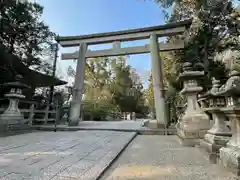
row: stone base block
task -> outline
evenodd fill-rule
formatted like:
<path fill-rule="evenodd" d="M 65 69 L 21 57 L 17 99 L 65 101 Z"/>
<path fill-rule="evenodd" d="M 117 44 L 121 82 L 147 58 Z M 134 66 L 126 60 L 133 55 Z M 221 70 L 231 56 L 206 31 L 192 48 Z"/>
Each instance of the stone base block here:
<path fill-rule="evenodd" d="M 198 136 L 200 139 L 204 139 L 204 137 L 208 130 L 207 129 L 205 130 L 199 130 L 198 132 Z"/>
<path fill-rule="evenodd" d="M 207 131 L 205 130 L 201 130 L 197 132 L 187 132 L 182 129 L 178 127 L 176 127 L 177 129 L 177 134 L 179 138 L 177 139 L 179 139 L 179 143 L 184 146 L 194 146 L 199 145 L 201 138 L 202 140 Z"/>
<path fill-rule="evenodd" d="M 201 150 L 205 152 L 207 154 L 205 154 L 209 161 L 210 161 L 215 164 L 217 164 L 219 157 L 219 150 L 222 146 L 215 144 L 209 142 L 205 140 L 200 140 L 199 146 L 198 146 Z"/>
<path fill-rule="evenodd" d="M 207 133 L 204 137 L 205 141 L 206 141 L 212 144 L 218 145 L 222 147 L 226 146 L 227 142 L 230 140 L 231 136 L 231 134 L 228 134 L 224 136 L 225 135 L 220 135 Z"/>
<path fill-rule="evenodd" d="M 78 126 L 79 124 L 79 122 L 73 121 L 69 121 L 68 126 Z"/>
<path fill-rule="evenodd" d="M 0 124 L 2 125 L 6 125 L 9 124 L 7 125 L 15 124 L 13 125 L 18 124 L 22 124 L 24 122 L 24 118 L 21 113 L 12 114 L 8 113 L 4 113 L 0 115 Z"/>
<path fill-rule="evenodd" d="M 155 125 L 157 126 L 156 127 L 159 129 L 165 129 L 165 124 L 161 124 L 159 123 Z"/>
<path fill-rule="evenodd" d="M 80 121 L 81 121 L 80 117 L 79 119 L 70 119 L 69 117 L 69 120 L 68 125 L 71 126 L 78 126 Z"/>
<path fill-rule="evenodd" d="M 232 172 L 238 176 L 240 175 L 240 148 L 235 147 L 230 147 L 226 146 L 228 147 L 222 147 L 220 150 L 220 156 L 219 163 L 230 170 Z"/>
<path fill-rule="evenodd" d="M 11 124 L 7 125 L 9 124 L 3 125 L 4 124 L 0 125 L 0 134 L 4 133 L 13 132 L 25 131 L 33 129 L 32 128 L 32 126 L 28 124 Z"/>
<path fill-rule="evenodd" d="M 196 143 L 197 145 L 199 140 L 198 137 L 198 133 L 190 133 L 183 130 L 179 128 L 177 128 L 177 132 L 178 138 L 179 143 L 184 146 L 192 146 L 192 147 L 196 145 Z"/>
<path fill-rule="evenodd" d="M 178 135 L 178 141 L 180 145 L 184 146 L 188 146 L 193 147 L 198 144 L 199 144 L 199 139 L 189 138 L 182 137 Z"/>
<path fill-rule="evenodd" d="M 29 124 L 28 126 L 28 120 L 23 118 L 23 116 L 14 115 L 14 114 L 8 117 L 9 116 L 5 116 L 5 114 L 2 114 L 0 117 L 0 132 L 6 132 L 10 131 L 21 130 L 27 128 L 28 128 Z"/>
<path fill-rule="evenodd" d="M 223 146 L 215 144 L 207 141 L 205 140 L 201 140 L 200 143 L 200 147 L 206 150 L 206 152 L 210 153 L 211 154 L 218 154 L 219 153 L 219 149 Z"/>
<path fill-rule="evenodd" d="M 220 148 L 225 147 L 230 138 L 229 136 L 222 136 L 211 134 L 210 135 L 209 133 L 205 135 L 203 140 L 200 141 L 200 145 L 199 146 L 200 148 L 205 150 L 208 154 L 207 155 L 210 161 L 216 164 L 219 157 L 219 152 Z"/>

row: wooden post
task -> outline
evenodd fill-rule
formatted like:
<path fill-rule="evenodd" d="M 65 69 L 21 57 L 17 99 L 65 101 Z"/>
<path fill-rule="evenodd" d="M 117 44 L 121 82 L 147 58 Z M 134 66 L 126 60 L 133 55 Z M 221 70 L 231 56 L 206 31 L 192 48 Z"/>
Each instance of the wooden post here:
<path fill-rule="evenodd" d="M 51 105 L 47 104 L 47 106 L 45 110 L 44 124 L 47 124 L 48 120 L 49 110 L 49 106 Z"/>
<path fill-rule="evenodd" d="M 34 112 L 35 106 L 34 104 L 31 104 L 29 111 L 29 125 L 32 125 L 33 120 L 34 116 Z"/>

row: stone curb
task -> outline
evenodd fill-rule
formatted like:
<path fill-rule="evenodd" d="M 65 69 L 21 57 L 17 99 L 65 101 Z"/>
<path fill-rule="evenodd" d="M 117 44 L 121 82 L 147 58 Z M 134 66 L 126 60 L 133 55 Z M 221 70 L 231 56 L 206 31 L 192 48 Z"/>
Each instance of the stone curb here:
<path fill-rule="evenodd" d="M 111 166 L 118 158 L 124 151 L 128 146 L 136 137 L 136 136 L 139 134 L 135 133 L 133 135 L 124 145 L 116 154 L 116 156 L 109 162 L 110 163 L 106 165 L 102 171 L 95 179 L 96 180 L 100 180 L 103 175 L 104 175 Z"/>
<path fill-rule="evenodd" d="M 3 137 L 15 136 L 23 134 L 27 134 L 35 132 L 39 131 L 38 130 L 32 129 L 31 130 L 27 130 L 15 131 L 6 132 L 0 133 L 0 138 Z"/>
<path fill-rule="evenodd" d="M 150 133 L 163 133 L 167 130 L 163 129 L 150 129 L 146 128 L 132 129 L 119 129 L 101 128 L 92 128 L 76 127 L 72 128 L 66 127 L 56 127 L 56 128 L 53 126 L 33 126 L 33 128 L 37 130 L 48 131 L 55 131 L 53 130 L 60 131 L 93 131 L 111 131 L 128 132 L 135 132 L 139 134 Z M 174 129 L 168 129 L 167 132 L 176 133 L 176 130 Z"/>
<path fill-rule="evenodd" d="M 43 127 L 41 126 L 33 126 L 33 128 L 37 130 L 50 131 L 54 131 L 56 129 L 56 131 L 87 131 L 85 130 L 94 131 L 114 131 L 129 132 L 136 132 L 140 130 L 137 129 L 118 129 L 102 128 L 90 128 L 78 127 L 74 128 L 64 127 L 57 127 L 55 128 L 54 126 Z"/>

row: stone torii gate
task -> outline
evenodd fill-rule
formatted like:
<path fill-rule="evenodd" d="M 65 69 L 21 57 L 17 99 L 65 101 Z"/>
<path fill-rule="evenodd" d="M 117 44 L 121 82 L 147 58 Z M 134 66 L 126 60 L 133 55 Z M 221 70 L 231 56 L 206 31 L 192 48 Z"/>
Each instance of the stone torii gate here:
<path fill-rule="evenodd" d="M 84 83 L 85 63 L 87 58 L 91 58 L 111 56 L 116 56 L 136 54 L 151 53 L 153 84 L 155 102 L 156 116 L 157 122 L 159 126 L 165 127 L 167 122 L 165 106 L 164 88 L 163 79 L 162 60 L 161 62 L 159 51 L 167 51 L 180 49 L 184 49 L 184 42 L 182 41 L 174 43 L 159 43 L 158 40 L 159 37 L 173 36 L 174 35 L 183 34 L 190 26 L 192 22 L 191 20 L 186 20 L 184 21 L 158 26 L 112 32 L 93 34 L 77 36 L 70 36 L 62 37 L 60 36 L 56 38 L 57 42 L 63 47 L 74 47 L 79 46 L 79 50 L 78 52 L 62 54 L 62 60 L 77 59 L 77 64 L 75 80 L 73 92 L 73 100 L 71 105 L 69 121 L 70 120 L 69 126 L 73 126 L 78 125 L 80 118 L 79 119 L 82 100 L 82 96 L 84 87 Z M 121 42 L 131 41 L 138 40 L 142 40 L 145 39 L 150 39 L 150 43 L 144 46 L 140 46 L 130 47 L 121 48 Z M 113 43 L 113 48 L 111 49 L 98 50 L 94 51 L 87 50 L 88 45 L 106 44 L 107 43 Z"/>

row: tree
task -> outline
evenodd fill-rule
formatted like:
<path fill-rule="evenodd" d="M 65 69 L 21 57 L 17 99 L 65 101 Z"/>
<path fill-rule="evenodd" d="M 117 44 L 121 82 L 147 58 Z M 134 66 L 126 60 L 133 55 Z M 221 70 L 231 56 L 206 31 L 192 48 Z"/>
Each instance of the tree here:
<path fill-rule="evenodd" d="M 51 65 L 41 59 L 51 55 L 51 49 L 48 48 L 53 41 L 55 34 L 51 32 L 48 26 L 41 20 L 41 16 L 43 12 L 43 7 L 36 3 L 28 2 L 19 2 L 15 0 L 1 0 L 0 13 L 0 40 L 2 44 L 6 47 L 9 53 L 17 55 L 22 61 L 25 65 L 30 66 L 38 70 L 43 70 L 44 72 L 51 73 Z"/>
<path fill-rule="evenodd" d="M 154 98 L 153 85 L 152 78 L 152 74 L 151 74 L 148 80 L 148 87 L 149 88 L 145 89 L 144 95 L 145 93 L 145 98 L 147 102 L 147 106 L 148 106 L 150 112 L 155 112 L 155 105 Z"/>
<path fill-rule="evenodd" d="M 86 63 L 85 74 L 85 79 L 84 108 L 88 113 L 98 115 L 100 111 L 102 114 L 105 110 L 107 115 L 107 112 L 119 110 L 123 112 L 135 112 L 144 113 L 146 108 L 145 105 L 145 100 L 143 94 L 143 87 L 139 76 L 135 70 L 130 66 L 126 64 L 126 57 L 117 57 L 113 58 L 96 58 L 88 59 Z M 72 67 L 68 67 L 68 76 L 75 76 L 75 71 Z"/>
<path fill-rule="evenodd" d="M 116 105 L 112 103 L 112 94 L 109 88 L 110 87 L 111 75 L 111 62 L 110 58 L 91 58 L 86 61 L 85 73 L 84 86 L 84 93 L 82 111 L 86 119 L 98 120 L 103 119 L 111 112 L 115 112 L 118 110 L 117 109 Z M 75 77 L 76 72 L 75 71 L 70 65 L 68 68 L 68 76 L 73 77 Z"/>
<path fill-rule="evenodd" d="M 229 50 L 234 50 L 239 51 L 239 14 L 237 10 L 233 5 L 231 1 L 223 0 L 225 1 L 198 1 L 194 0 L 164 1 L 159 0 L 158 3 L 161 7 L 166 8 L 165 4 L 169 6 L 174 6 L 167 22 L 174 22 L 186 19 L 193 18 L 193 25 L 191 26 L 187 36 L 176 36 L 168 38 L 169 42 L 180 39 L 185 40 L 187 45 L 183 51 L 175 51 L 171 53 L 171 63 L 166 67 L 172 67 L 169 69 L 163 69 L 167 78 L 168 86 L 167 99 L 176 104 L 174 101 L 183 101 L 179 97 L 178 93 L 181 88 L 181 84 L 176 81 L 176 77 L 181 71 L 181 66 L 183 62 L 190 61 L 193 65 L 194 69 L 198 70 L 202 70 L 206 73 L 202 82 L 201 82 L 206 92 L 211 86 L 211 78 L 216 77 L 224 82 L 228 74 L 228 70 L 222 60 L 223 59 L 222 54 Z M 218 55 L 221 54 L 220 58 L 216 58 Z M 240 54 L 239 56 L 235 59 L 240 59 Z M 176 74 L 171 69 L 175 69 Z M 235 64 L 239 64 L 236 60 Z"/>
<path fill-rule="evenodd" d="M 193 0 L 165 1 L 158 1 L 158 3 L 161 7 L 165 8 L 163 2 L 174 6 L 172 13 L 168 22 L 173 22 L 186 19 L 193 18 L 193 25 L 188 33 L 187 37 L 181 36 L 170 37 L 167 41 L 175 41 L 176 39 L 187 40 L 188 44 L 183 51 L 174 51 L 172 58 L 177 62 L 173 64 L 179 64 L 175 68 L 176 72 L 181 72 L 180 68 L 182 63 L 188 61 L 192 62 L 195 69 L 200 70 L 204 70 L 205 74 L 205 77 L 203 82 L 203 86 L 208 88 L 211 84 L 211 78 L 215 77 L 224 81 L 228 72 L 221 61 L 216 61 L 216 55 L 224 51 L 230 47 L 233 48 L 237 48 L 238 40 L 236 40 L 239 34 L 239 32 L 236 20 L 236 14 L 234 19 L 232 15 L 235 9 L 233 6 L 231 1 L 205 1 L 207 0 L 199 1 Z M 175 83 L 174 87 L 179 86 Z M 226 39 L 230 39 L 230 42 Z"/>
<path fill-rule="evenodd" d="M 130 66 L 127 66 L 123 63 L 121 63 L 117 64 L 116 62 L 114 69 L 113 68 L 114 75 L 113 80 L 111 84 L 111 89 L 113 96 L 114 103 L 116 103 L 120 108 L 122 112 L 132 112 L 133 103 L 134 103 L 132 96 L 130 95 L 130 91 L 133 85 L 133 83 L 130 77 Z M 131 98 L 131 102 L 130 100 Z"/>
<path fill-rule="evenodd" d="M 205 3 L 201 5 L 201 8 L 198 13 L 198 22 L 199 26 L 195 30 L 191 37 L 189 39 L 189 46 L 187 47 L 185 56 L 195 65 L 195 68 L 200 68 L 204 70 L 205 74 L 204 87 L 211 85 L 211 78 L 214 77 L 224 81 L 228 73 L 225 65 L 222 61 L 223 58 L 217 59 L 216 56 L 221 53 L 229 49 L 234 49 L 239 50 L 239 42 L 238 38 L 240 34 L 239 33 L 239 26 L 234 19 L 237 18 L 232 16 L 235 8 L 233 6 L 231 1 L 224 0 L 226 1 L 212 1 L 212 3 Z"/>

